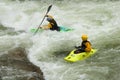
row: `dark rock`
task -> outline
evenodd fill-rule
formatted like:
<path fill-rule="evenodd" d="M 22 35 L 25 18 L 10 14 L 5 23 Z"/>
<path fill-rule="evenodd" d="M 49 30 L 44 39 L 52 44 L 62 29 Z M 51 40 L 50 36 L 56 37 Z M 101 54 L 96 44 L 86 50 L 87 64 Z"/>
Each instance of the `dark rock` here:
<path fill-rule="evenodd" d="M 1 56 L 0 57 L 0 67 L 1 65 L 0 70 L 1 68 L 0 73 L 1 77 L 0 75 L 0 80 L 4 79 L 3 78 L 7 80 L 14 80 L 12 79 L 17 80 L 44 80 L 43 73 L 40 69 L 40 68 L 31 63 L 27 58 L 26 51 L 24 48 L 19 47 L 12 50 L 10 50 L 9 49 L 8 54 L 5 54 Z M 10 77 L 12 76 L 12 78 L 8 78 Z"/>

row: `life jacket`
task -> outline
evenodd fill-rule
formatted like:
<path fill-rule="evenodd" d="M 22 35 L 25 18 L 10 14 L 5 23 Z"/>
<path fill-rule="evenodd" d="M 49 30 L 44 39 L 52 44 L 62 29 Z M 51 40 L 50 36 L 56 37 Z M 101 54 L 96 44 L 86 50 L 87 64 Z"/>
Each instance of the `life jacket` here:
<path fill-rule="evenodd" d="M 83 48 L 85 52 L 86 47 L 87 49 L 86 43 L 89 43 L 90 45 L 92 44 L 88 41 L 82 41 L 81 48 L 82 46 L 82 50 Z"/>
<path fill-rule="evenodd" d="M 50 25 L 53 27 L 50 27 L 50 30 L 55 30 L 60 31 L 60 29 L 57 24 L 55 20 L 53 18 L 52 21 L 51 20 Z"/>

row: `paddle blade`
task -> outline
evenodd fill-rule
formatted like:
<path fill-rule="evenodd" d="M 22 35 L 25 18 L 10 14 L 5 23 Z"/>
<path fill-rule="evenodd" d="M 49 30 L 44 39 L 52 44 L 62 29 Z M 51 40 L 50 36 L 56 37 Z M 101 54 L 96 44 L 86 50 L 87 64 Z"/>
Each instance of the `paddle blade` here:
<path fill-rule="evenodd" d="M 47 13 L 49 12 L 52 6 L 51 4 L 48 8 Z"/>

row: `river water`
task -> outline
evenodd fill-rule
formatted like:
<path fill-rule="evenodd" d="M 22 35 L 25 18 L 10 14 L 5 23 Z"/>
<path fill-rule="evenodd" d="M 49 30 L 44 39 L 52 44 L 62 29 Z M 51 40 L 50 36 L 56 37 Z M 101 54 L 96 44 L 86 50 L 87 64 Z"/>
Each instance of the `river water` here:
<path fill-rule="evenodd" d="M 61 0 L 0 0 L 0 25 L 1 23 L 0 30 L 0 55 L 6 54 L 8 50 L 10 50 L 17 47 L 21 47 L 25 48 L 27 52 L 28 58 L 32 63 L 38 66 L 43 70 L 44 76 L 46 80 L 120 80 L 120 62 L 119 64 L 120 58 L 120 23 L 120 1 L 116 0 Z M 65 61 L 64 58 L 73 49 L 75 45 L 79 45 L 81 41 L 81 38 L 80 38 L 82 34 L 88 34 L 90 40 L 94 48 L 98 49 L 98 50 L 95 55 L 83 61 L 79 61 L 75 63 L 70 63 Z M 35 35 L 34 35 L 30 31 L 31 28 L 37 28 L 41 21 L 47 9 L 50 4 L 52 4 L 53 5 L 49 13 L 50 14 L 54 17 L 58 24 L 59 25 L 63 25 L 76 30 L 69 32 L 64 32 L 60 33 L 55 31 L 49 31 L 40 32 Z M 47 24 L 47 21 L 44 21 L 42 25 Z"/>

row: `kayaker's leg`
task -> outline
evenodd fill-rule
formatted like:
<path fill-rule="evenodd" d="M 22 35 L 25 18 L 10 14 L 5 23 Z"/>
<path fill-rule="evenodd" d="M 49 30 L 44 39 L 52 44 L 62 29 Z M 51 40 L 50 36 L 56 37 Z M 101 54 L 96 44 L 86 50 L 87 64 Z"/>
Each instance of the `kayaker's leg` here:
<path fill-rule="evenodd" d="M 75 51 L 73 52 L 76 54 L 84 52 L 86 52 L 82 49 L 80 48 Z"/>
<path fill-rule="evenodd" d="M 73 52 L 76 54 L 80 53 L 82 52 L 78 49 L 75 51 Z"/>

